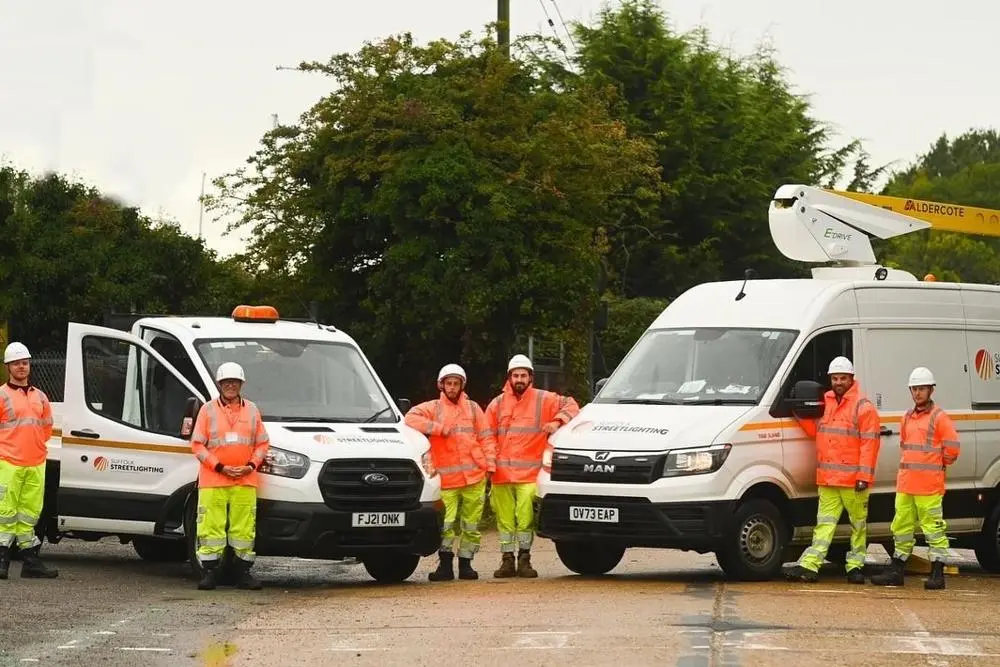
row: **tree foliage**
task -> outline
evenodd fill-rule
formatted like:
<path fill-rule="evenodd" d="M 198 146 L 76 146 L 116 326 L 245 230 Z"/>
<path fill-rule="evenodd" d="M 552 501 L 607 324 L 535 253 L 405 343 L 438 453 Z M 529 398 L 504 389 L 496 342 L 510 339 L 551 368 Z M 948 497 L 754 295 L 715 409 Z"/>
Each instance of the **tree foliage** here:
<path fill-rule="evenodd" d="M 24 340 L 36 349 L 64 347 L 67 321 L 100 323 L 106 312 L 228 313 L 251 279 L 234 262 L 218 263 L 214 253 L 172 224 L 154 224 L 133 208 L 119 204 L 92 187 L 55 174 L 35 178 L 8 165 L 0 168 L 0 254 L 0 321 L 9 321 L 10 335 Z"/>
<path fill-rule="evenodd" d="M 1000 209 L 1000 134 L 995 130 L 971 130 L 950 141 L 945 134 L 935 141 L 929 150 L 904 170 L 894 175 L 883 190 L 883 194 L 971 206 Z M 919 277 L 931 272 L 940 280 L 972 282 L 994 284 L 1000 283 L 1000 263 L 997 258 L 1000 247 L 1000 240 L 993 237 L 980 237 L 931 230 L 894 239 L 884 245 L 881 255 L 887 265 L 908 270 Z"/>
<path fill-rule="evenodd" d="M 501 58 L 491 40 L 476 40 L 467 34 L 460 39 L 416 46 L 408 34 L 365 45 L 359 52 L 300 67 L 330 76 L 334 92 L 309 109 L 298 126 L 280 128 L 268 135 L 246 168 L 216 181 L 220 191 L 210 207 L 237 215 L 236 225 L 253 226 L 253 259 L 294 276 L 301 292 L 318 301 L 323 318 L 351 327 L 394 389 L 430 393 L 440 364 L 457 359 L 471 368 L 470 387 L 483 399 L 498 388 L 503 361 L 529 333 L 568 341 L 573 364 L 569 388 L 585 394 L 588 329 L 598 298 L 597 281 L 607 244 L 606 233 L 626 214 L 641 222 L 653 212 L 660 194 L 655 158 L 647 142 L 630 137 L 598 89 L 581 85 L 567 88 L 536 61 Z"/>

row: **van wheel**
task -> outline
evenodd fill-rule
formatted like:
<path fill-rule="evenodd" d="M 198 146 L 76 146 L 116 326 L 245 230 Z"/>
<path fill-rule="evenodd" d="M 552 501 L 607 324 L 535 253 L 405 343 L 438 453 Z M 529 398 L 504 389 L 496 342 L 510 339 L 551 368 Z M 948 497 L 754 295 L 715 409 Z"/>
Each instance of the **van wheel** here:
<path fill-rule="evenodd" d="M 385 584 L 402 582 L 409 578 L 419 566 L 420 555 L 395 553 L 389 553 L 368 555 L 361 560 L 369 575 L 378 582 Z"/>
<path fill-rule="evenodd" d="M 558 557 L 565 567 L 578 574 L 588 576 L 596 576 L 605 574 L 615 568 L 620 562 L 625 552 L 625 547 L 616 547 L 590 542 L 576 542 L 556 541 L 555 546 Z"/>
<path fill-rule="evenodd" d="M 988 517 L 978 538 L 975 547 L 975 554 L 980 565 L 987 571 L 993 573 L 1000 573 L 1000 503 L 997 503 Z"/>
<path fill-rule="evenodd" d="M 184 523 L 186 555 L 189 565 L 195 577 L 200 580 L 204 572 L 197 555 L 197 524 L 196 520 L 197 502 L 197 489 L 195 489 L 189 498 L 185 512 Z M 237 582 L 236 570 L 234 561 L 235 555 L 231 548 L 227 546 L 223 556 L 217 580 L 218 585 L 233 585 Z"/>
<path fill-rule="evenodd" d="M 734 533 L 728 537 L 726 546 L 717 553 L 718 562 L 728 577 L 739 580 L 754 581 L 762 581 L 774 577 L 779 571 L 782 564 L 782 553 L 788 541 L 787 530 L 779 510 L 769 501 L 757 497 L 746 501 L 739 506 L 734 516 Z"/>
<path fill-rule="evenodd" d="M 167 539 L 145 536 L 132 538 L 132 546 L 142 560 L 152 562 L 183 562 L 188 559 L 188 539 Z"/>

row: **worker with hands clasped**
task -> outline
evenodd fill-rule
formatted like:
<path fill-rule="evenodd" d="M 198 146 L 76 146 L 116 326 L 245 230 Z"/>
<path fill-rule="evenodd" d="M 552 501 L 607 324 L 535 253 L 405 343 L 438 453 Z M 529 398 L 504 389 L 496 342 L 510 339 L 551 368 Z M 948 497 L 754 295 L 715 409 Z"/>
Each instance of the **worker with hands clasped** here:
<path fill-rule="evenodd" d="M 197 556 L 203 569 L 203 576 L 197 587 L 202 590 L 210 590 L 216 587 L 220 562 L 227 544 L 233 549 L 238 574 L 237 587 L 247 589 L 260 589 L 261 585 L 249 572 L 255 558 L 254 546 L 256 525 L 258 470 L 265 460 L 269 447 L 269 438 L 257 405 L 241 397 L 241 390 L 246 380 L 243 368 L 237 363 L 227 362 L 220 365 L 215 374 L 221 397 L 202 406 L 197 417 L 192 434 L 192 449 L 200 463 L 198 486 L 197 529 Z M 227 517 L 230 526 L 226 531 Z"/>
<path fill-rule="evenodd" d="M 895 512 L 891 527 L 894 539 L 894 551 L 891 563 L 886 572 L 872 577 L 872 583 L 878 585 L 903 586 L 905 562 L 912 553 L 915 542 L 915 531 L 919 524 L 929 548 L 929 559 L 931 563 L 931 577 L 925 581 L 925 590 L 945 589 L 944 568 L 949 551 L 949 541 L 946 535 L 946 524 L 943 517 L 943 499 L 945 491 L 945 469 L 956 462 L 960 452 L 959 436 L 952 420 L 932 399 L 936 383 L 933 374 L 927 367 L 917 367 L 911 372 L 908 383 L 914 406 L 903 416 L 900 433 L 900 445 L 901 451 L 895 500 Z"/>
<path fill-rule="evenodd" d="M 440 369 L 437 384 L 440 394 L 439 398 L 412 407 L 405 416 L 405 424 L 427 435 L 431 445 L 430 453 L 434 471 L 440 475 L 444 513 L 438 568 L 428 576 L 430 581 L 454 580 L 454 544 L 456 536 L 456 522 L 460 522 L 459 557 L 459 579 L 478 580 L 478 574 L 472 567 L 472 561 L 481 544 L 480 523 L 485 504 L 487 474 L 496 471 L 496 444 L 481 407 L 469 398 L 464 391 L 467 379 L 464 369 L 457 364 L 447 364 Z"/>
<path fill-rule="evenodd" d="M 579 413 L 579 406 L 573 398 L 535 388 L 533 384 L 533 364 L 527 356 L 518 353 L 509 360 L 506 382 L 502 393 L 491 401 L 486 410 L 487 421 L 497 440 L 497 470 L 492 479 L 491 502 L 497 521 L 502 557 L 500 568 L 493 573 L 496 578 L 514 577 L 535 578 L 537 574 L 530 562 L 530 550 L 533 543 L 535 523 L 534 504 L 537 476 L 542 466 L 542 460 L 549 436 Z M 517 566 L 514 560 L 515 538 L 518 551 Z"/>
<path fill-rule="evenodd" d="M 27 346 L 18 342 L 12 342 L 5 348 L 3 361 L 7 369 L 9 380 L 0 387 L 0 580 L 8 580 L 11 551 L 15 543 L 23 555 L 21 578 L 57 578 L 58 570 L 44 566 L 39 556 L 41 543 L 35 531 L 43 507 L 47 453 L 47 441 L 53 433 L 53 418 L 51 404 L 43 391 L 30 384 L 31 356 Z M 12 599 L 9 607 L 13 613 L 15 606 Z"/>
<path fill-rule="evenodd" d="M 799 420 L 800 427 L 816 441 L 818 502 L 817 521 L 810 547 L 805 550 L 797 564 L 785 571 L 786 579 L 813 583 L 818 580 L 818 573 L 833 539 L 838 521 L 846 508 L 851 526 L 850 550 L 846 558 L 847 582 L 855 584 L 865 584 L 863 569 L 867 552 L 867 524 L 869 488 L 873 482 L 880 445 L 880 420 L 874 405 L 862 394 L 852 362 L 844 356 L 834 358 L 828 368 L 832 388 L 824 394 L 824 415 L 817 421 L 809 419 Z"/>

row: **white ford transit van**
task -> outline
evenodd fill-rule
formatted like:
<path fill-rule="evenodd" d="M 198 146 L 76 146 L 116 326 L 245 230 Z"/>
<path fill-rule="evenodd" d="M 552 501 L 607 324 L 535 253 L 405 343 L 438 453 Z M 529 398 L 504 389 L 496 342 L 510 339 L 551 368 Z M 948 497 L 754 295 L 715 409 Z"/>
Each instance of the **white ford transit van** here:
<path fill-rule="evenodd" d="M 890 546 L 901 416 L 912 406 L 906 380 L 914 366 L 928 366 L 938 379 L 934 400 L 955 419 L 961 438 L 961 457 L 948 470 L 944 510 L 953 547 L 973 548 L 985 569 L 1000 572 L 1000 503 L 1000 286 L 924 282 L 907 273 L 875 266 L 868 234 L 884 238 L 928 227 L 916 220 L 807 186 L 783 186 L 769 210 L 772 235 L 784 255 L 803 261 L 839 261 L 839 266 L 813 269 L 813 279 L 718 282 L 699 285 L 682 294 L 659 315 L 581 413 L 552 437 L 539 478 L 538 534 L 554 540 L 560 559 L 571 571 L 600 575 L 616 567 L 628 547 L 659 547 L 715 553 L 722 568 L 734 579 L 769 579 L 808 545 L 816 519 L 815 446 L 793 416 L 820 416 L 829 360 L 841 354 L 853 360 L 861 390 L 874 402 L 881 417 L 881 446 L 869 508 L 869 540 Z M 842 563 L 850 528 L 844 515 L 828 559 Z"/>
<path fill-rule="evenodd" d="M 440 479 L 429 465 L 429 441 L 402 421 L 407 401 L 394 402 L 354 339 L 330 325 L 280 320 L 275 308 L 239 306 L 230 317 L 149 317 L 136 320 L 130 333 L 109 328 L 69 323 L 63 397 L 54 397 L 55 431 L 49 445 L 46 498 L 38 531 L 52 544 L 66 538 L 93 540 L 112 535 L 132 544 L 143 559 L 189 561 L 198 569 L 194 542 L 198 465 L 181 425 L 205 402 L 218 396 L 213 374 L 221 363 L 234 360 L 244 367 L 248 380 L 243 394 L 259 406 L 272 444 L 258 491 L 256 551 L 260 555 L 326 559 L 359 558 L 371 576 L 380 581 L 400 581 L 412 575 L 421 557 L 435 553 L 440 543 Z"/>

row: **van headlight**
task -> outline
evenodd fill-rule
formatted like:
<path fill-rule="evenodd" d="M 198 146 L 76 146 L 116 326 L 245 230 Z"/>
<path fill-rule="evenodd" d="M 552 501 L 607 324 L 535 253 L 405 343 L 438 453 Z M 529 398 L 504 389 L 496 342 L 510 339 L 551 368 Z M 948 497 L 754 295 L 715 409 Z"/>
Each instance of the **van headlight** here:
<path fill-rule="evenodd" d="M 662 477 L 671 477 L 715 472 L 721 467 L 727 458 L 731 449 L 731 444 L 721 444 L 712 446 L 670 451 L 667 456 Z"/>
<path fill-rule="evenodd" d="M 438 474 L 432 459 L 430 450 L 428 450 L 421 455 L 421 465 L 426 475 L 431 478 Z"/>
<path fill-rule="evenodd" d="M 308 470 L 310 463 L 308 457 L 287 450 L 270 447 L 265 459 L 259 469 L 260 473 L 271 475 L 296 479 L 302 479 Z"/>

